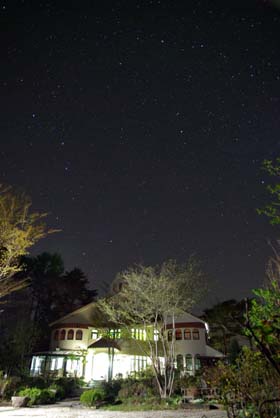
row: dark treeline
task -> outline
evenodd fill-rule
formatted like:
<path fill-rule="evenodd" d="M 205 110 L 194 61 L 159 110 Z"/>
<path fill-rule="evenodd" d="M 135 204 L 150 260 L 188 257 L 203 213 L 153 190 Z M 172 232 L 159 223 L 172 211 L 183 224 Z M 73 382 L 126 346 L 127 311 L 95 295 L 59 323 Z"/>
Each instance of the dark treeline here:
<path fill-rule="evenodd" d="M 49 323 L 94 300 L 98 291 L 89 289 L 88 280 L 83 271 L 78 268 L 65 272 L 63 260 L 59 254 L 51 254 L 46 252 L 34 257 L 23 257 L 22 262 L 23 269 L 18 275 L 18 280 L 28 278 L 28 286 L 20 291 L 12 293 L 7 297 L 5 303 L 1 305 L 0 326 L 1 343 L 0 348 L 0 369 L 8 373 L 23 373 L 29 363 L 29 355 L 33 352 L 48 350 L 50 335 Z"/>

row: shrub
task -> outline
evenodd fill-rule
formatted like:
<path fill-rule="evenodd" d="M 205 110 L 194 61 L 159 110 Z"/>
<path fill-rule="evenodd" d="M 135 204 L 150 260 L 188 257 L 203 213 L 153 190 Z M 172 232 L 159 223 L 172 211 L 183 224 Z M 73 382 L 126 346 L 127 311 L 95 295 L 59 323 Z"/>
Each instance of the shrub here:
<path fill-rule="evenodd" d="M 121 388 L 122 382 L 122 380 L 112 380 L 114 381 L 106 382 L 102 382 L 100 387 L 104 390 L 105 394 L 105 400 L 111 403 L 114 403 L 115 399 L 116 399 Z"/>
<path fill-rule="evenodd" d="M 24 387 L 35 387 L 40 389 L 44 389 L 47 388 L 48 384 L 48 382 L 45 377 L 39 376 L 25 376 L 22 380 L 22 385 L 24 385 Z"/>
<path fill-rule="evenodd" d="M 30 399 L 28 403 L 28 406 L 42 404 L 47 404 L 54 403 L 55 401 L 55 397 L 54 393 L 53 393 L 47 389 L 42 389 L 34 387 L 30 388 L 26 388 L 19 391 L 18 395 L 21 396 L 26 396 Z"/>
<path fill-rule="evenodd" d="M 62 377 L 63 378 L 56 379 L 54 383 L 64 389 L 64 396 L 66 397 L 70 395 L 72 395 L 75 390 L 79 385 L 80 381 L 79 379 Z"/>
<path fill-rule="evenodd" d="M 10 398 L 19 388 L 21 384 L 21 379 L 18 377 L 8 377 L 0 376 L 0 397 L 6 399 L 10 399 Z"/>
<path fill-rule="evenodd" d="M 145 381 L 136 381 L 138 380 L 133 381 L 132 379 L 128 379 L 124 381 L 118 394 L 118 398 L 123 401 L 127 401 L 127 399 L 132 398 L 136 398 L 140 399 L 141 398 L 143 399 L 152 397 L 156 395 L 156 394 L 153 388 L 147 385 Z"/>
<path fill-rule="evenodd" d="M 96 405 L 98 402 L 103 401 L 104 401 L 106 397 L 106 393 L 103 388 L 99 387 L 101 388 L 97 388 L 85 391 L 86 392 L 83 392 L 80 398 L 80 401 L 82 404 L 90 407 Z"/>
<path fill-rule="evenodd" d="M 54 383 L 49 386 L 48 390 L 54 394 L 56 400 L 60 400 L 64 398 L 65 396 L 65 391 L 63 387 L 55 383 Z"/>

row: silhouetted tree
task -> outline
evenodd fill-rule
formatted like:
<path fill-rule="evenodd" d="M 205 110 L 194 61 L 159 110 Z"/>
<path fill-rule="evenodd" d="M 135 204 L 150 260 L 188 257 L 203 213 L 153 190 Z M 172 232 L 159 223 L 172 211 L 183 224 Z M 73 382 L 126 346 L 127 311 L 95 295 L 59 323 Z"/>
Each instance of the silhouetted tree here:
<path fill-rule="evenodd" d="M 215 305 L 211 308 L 204 310 L 202 317 L 209 325 L 210 327 L 211 344 L 217 349 L 221 351 L 227 356 L 231 337 L 243 334 L 244 318 L 245 310 L 245 306 L 244 302 L 238 302 L 234 300 L 228 300 L 223 302 L 222 302 Z"/>

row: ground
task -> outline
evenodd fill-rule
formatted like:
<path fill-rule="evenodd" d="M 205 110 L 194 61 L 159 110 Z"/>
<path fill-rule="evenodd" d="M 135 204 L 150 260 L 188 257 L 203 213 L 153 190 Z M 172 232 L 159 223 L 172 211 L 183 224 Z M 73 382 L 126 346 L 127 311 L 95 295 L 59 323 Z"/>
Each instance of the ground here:
<path fill-rule="evenodd" d="M 126 412 L 106 411 L 82 408 L 78 403 L 65 403 L 52 405 L 29 408 L 20 408 L 16 409 L 8 406 L 4 407 L 0 407 L 0 417 L 34 417 L 49 418 L 47 417 L 56 418 L 88 418 L 86 417 L 95 418 L 226 418 L 226 412 L 217 410 L 209 411 L 202 410 L 191 411 L 187 410 L 167 411 L 156 411 L 134 412 Z"/>

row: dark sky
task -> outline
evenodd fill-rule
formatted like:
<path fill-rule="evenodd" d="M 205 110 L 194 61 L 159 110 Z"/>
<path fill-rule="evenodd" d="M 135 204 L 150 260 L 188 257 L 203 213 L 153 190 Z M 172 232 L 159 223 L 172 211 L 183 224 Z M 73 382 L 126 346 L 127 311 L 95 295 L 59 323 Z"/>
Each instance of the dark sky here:
<path fill-rule="evenodd" d="M 262 159 L 280 156 L 280 10 L 268 2 L 243 0 L 237 1 L 195 0 L 173 1 L 23 1 L 1 0 L 1 49 L 0 84 L 1 126 L 0 181 L 23 189 L 32 197 L 34 209 L 49 212 L 48 224 L 63 231 L 44 240 L 35 248 L 35 252 L 56 251 L 62 254 L 67 270 L 77 265 L 87 273 L 93 287 L 101 288 L 113 279 L 117 272 L 136 262 L 155 264 L 172 257 L 182 261 L 194 253 L 203 261 L 205 270 L 211 277 L 212 299 L 239 298 L 249 294 L 250 289 L 261 284 L 267 259 L 271 252 L 266 239 L 277 237 L 278 231 L 270 226 L 267 220 L 257 215 L 255 209 L 266 201 L 265 188 L 268 177 L 260 170 Z"/>

